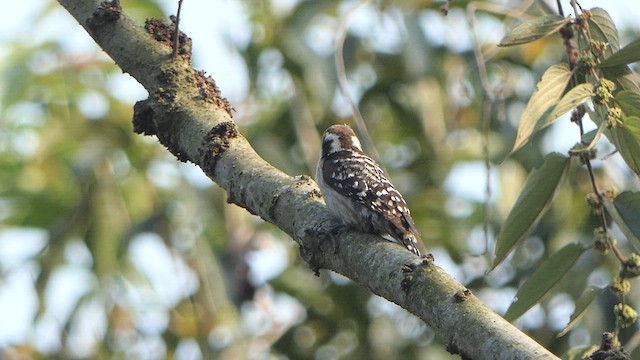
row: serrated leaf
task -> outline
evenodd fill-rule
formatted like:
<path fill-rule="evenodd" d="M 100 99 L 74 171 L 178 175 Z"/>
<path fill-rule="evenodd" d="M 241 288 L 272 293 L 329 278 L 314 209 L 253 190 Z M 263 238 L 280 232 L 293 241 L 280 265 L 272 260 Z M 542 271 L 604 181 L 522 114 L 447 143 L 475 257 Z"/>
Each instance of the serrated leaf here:
<path fill-rule="evenodd" d="M 608 45 L 605 51 L 605 58 L 609 58 L 620 49 L 618 32 L 613 21 L 607 12 L 600 8 L 594 8 L 590 10 L 591 15 L 588 22 L 592 40 L 602 41 Z M 603 77 L 614 81 L 619 88 L 636 91 L 640 90 L 631 71 L 628 66 L 624 65 L 602 68 Z M 583 43 L 579 48 L 584 49 L 587 48 Z"/>
<path fill-rule="evenodd" d="M 636 116 L 623 116 L 621 125 L 608 128 L 604 133 L 620 154 L 623 159 L 630 169 L 640 176 L 640 117 Z M 587 108 L 590 118 L 599 126 L 608 126 L 606 123 L 607 119 L 606 108 L 600 105 L 596 105 L 593 112 Z M 627 111 L 633 112 L 632 103 L 627 103 L 623 102 L 617 102 L 622 107 L 626 105 Z"/>
<path fill-rule="evenodd" d="M 587 308 L 603 291 L 605 289 L 595 286 L 591 286 L 584 290 L 584 291 L 578 299 L 576 303 L 574 311 L 570 318 L 569 322 L 565 328 L 556 336 L 559 337 L 564 336 L 580 319 L 584 315 Z"/>
<path fill-rule="evenodd" d="M 601 8 L 593 8 L 589 10 L 591 15 L 588 20 L 589 28 L 592 39 L 604 42 L 608 45 L 607 47 L 606 54 L 610 56 L 619 50 L 619 39 L 617 30 L 615 24 L 607 12 Z"/>
<path fill-rule="evenodd" d="M 636 237 L 640 239 L 640 222 L 637 220 L 640 219 L 640 192 L 625 191 L 617 196 L 614 201 L 614 205 L 625 222 L 629 227 Z"/>
<path fill-rule="evenodd" d="M 628 64 L 640 61 L 640 38 L 639 38 L 629 44 L 601 62 L 598 66 L 602 68 L 611 67 Z"/>
<path fill-rule="evenodd" d="M 549 114 L 547 117 L 541 119 L 536 127 L 536 131 L 542 129 L 551 124 L 560 117 L 583 103 L 594 95 L 592 83 L 584 83 L 576 86 L 566 93 Z"/>
<path fill-rule="evenodd" d="M 556 106 L 562 95 L 571 77 L 571 72 L 567 64 L 556 64 L 547 69 L 538 83 L 536 90 L 527 104 L 518 127 L 516 138 L 512 151 L 512 153 L 516 151 L 526 144 L 536 129 L 536 125 L 540 119 L 549 117 L 554 106 Z"/>
<path fill-rule="evenodd" d="M 635 76 L 629 67 L 625 65 L 619 67 L 603 68 L 602 71 L 603 77 L 608 79 L 612 79 L 616 85 L 616 89 L 624 89 L 633 91 L 640 92 L 640 88 L 635 80 Z"/>
<path fill-rule="evenodd" d="M 528 235 L 537 222 L 545 213 L 552 201 L 558 187 L 567 171 L 570 159 L 555 152 L 544 157 L 544 164 L 539 168 L 532 170 L 527 179 L 526 183 L 515 204 L 511 210 L 501 229 L 496 243 L 495 256 L 492 269 L 496 267 L 518 243 Z"/>
<path fill-rule="evenodd" d="M 569 270 L 583 253 L 587 249 L 578 244 L 569 244 L 552 255 L 541 264 L 538 268 L 525 282 L 518 291 L 516 295 L 516 300 L 508 309 L 504 317 L 506 320 L 511 321 L 519 317 L 537 303 Z"/>
<path fill-rule="evenodd" d="M 498 45 L 498 46 L 505 47 L 523 44 L 534 41 L 556 32 L 566 24 L 570 22 L 572 18 L 565 18 L 558 15 L 552 14 L 535 18 L 524 22 L 516 26 L 505 35 Z"/>
<path fill-rule="evenodd" d="M 637 92 L 626 90 L 622 90 L 615 95 L 615 100 L 618 105 L 623 111 L 627 116 L 633 116 L 640 117 L 640 96 Z"/>
<path fill-rule="evenodd" d="M 616 94 L 614 100 L 624 113 L 623 121 L 623 125 L 610 128 L 606 133 L 609 139 L 619 152 L 625 162 L 636 174 L 640 175 L 640 95 L 637 91 L 623 90 Z M 596 123 L 606 121 L 604 113 L 604 109 L 600 110 L 601 106 L 596 106 L 597 113 L 592 118 Z"/>
<path fill-rule="evenodd" d="M 640 117 L 634 116 L 623 117 L 623 124 L 619 126 L 615 126 L 610 129 L 611 139 L 622 157 L 631 170 L 638 175 L 640 175 Z"/>
<path fill-rule="evenodd" d="M 605 206 L 608 212 L 624 234 L 634 247 L 640 252 L 640 222 L 637 220 L 640 219 L 640 193 L 636 192 L 625 191 L 617 196 L 613 201 L 605 198 Z"/>

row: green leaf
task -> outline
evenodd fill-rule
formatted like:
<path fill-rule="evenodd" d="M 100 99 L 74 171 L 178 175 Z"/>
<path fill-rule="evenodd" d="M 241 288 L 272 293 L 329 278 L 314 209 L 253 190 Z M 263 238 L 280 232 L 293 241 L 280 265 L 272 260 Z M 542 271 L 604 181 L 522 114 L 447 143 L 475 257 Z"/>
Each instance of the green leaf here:
<path fill-rule="evenodd" d="M 496 243 L 495 256 L 492 269 L 502 262 L 513 247 L 526 237 L 537 222 L 544 214 L 551 203 L 558 187 L 569 167 L 569 158 L 556 153 L 545 156 L 544 163 L 540 168 L 532 170 L 524 187 L 501 229 Z"/>
<path fill-rule="evenodd" d="M 600 8 L 594 8 L 590 10 L 591 15 L 588 21 L 590 31 L 592 39 L 604 42 L 608 44 L 605 53 L 605 58 L 609 58 L 620 49 L 618 32 L 613 21 L 607 12 Z M 608 79 L 613 80 L 619 88 L 638 91 L 640 90 L 628 66 L 624 65 L 602 68 L 603 76 Z M 587 47 L 579 40 L 581 44 L 580 49 L 584 49 Z"/>
<path fill-rule="evenodd" d="M 568 350 L 561 358 L 563 360 L 581 360 L 598 349 L 598 346 L 594 345 L 587 345 L 581 346 L 574 347 Z"/>
<path fill-rule="evenodd" d="M 617 196 L 614 201 L 614 205 L 625 222 L 636 237 L 640 239 L 640 222 L 638 221 L 640 218 L 640 192 L 634 192 L 626 191 Z"/>
<path fill-rule="evenodd" d="M 604 133 L 610 141 L 616 148 L 626 163 L 636 174 L 640 175 L 640 116 L 623 116 L 621 125 L 608 128 Z M 616 98 L 616 101 L 626 114 L 638 112 L 636 100 L 638 100 L 633 91 L 621 91 Z M 590 118 L 599 126 L 608 126 L 606 123 L 607 120 L 606 109 L 603 105 L 594 105 L 594 112 L 587 108 Z"/>
<path fill-rule="evenodd" d="M 624 160 L 634 173 L 640 176 L 640 117 L 634 116 L 623 117 L 623 124 L 619 126 L 615 126 L 610 129 L 611 139 Z"/>
<path fill-rule="evenodd" d="M 536 131 L 542 129 L 551 124 L 560 117 L 583 103 L 594 95 L 594 86 L 590 83 L 584 83 L 576 86 L 566 93 L 549 114 L 547 117 L 540 119 L 536 127 Z"/>
<path fill-rule="evenodd" d="M 640 222 L 637 220 L 640 219 L 640 192 L 635 192 L 625 191 L 620 194 L 612 201 L 606 198 L 605 199 L 605 207 L 613 219 L 627 238 L 639 252 L 640 250 Z"/>
<path fill-rule="evenodd" d="M 607 12 L 601 8 L 592 8 L 590 11 L 591 15 L 588 20 L 589 28 L 592 39 L 604 42 L 608 44 L 606 53 L 607 57 L 612 55 L 619 50 L 619 42 L 618 33 L 615 24 Z"/>
<path fill-rule="evenodd" d="M 572 20 L 569 17 L 565 18 L 558 15 L 552 14 L 535 18 L 531 20 L 523 22 L 515 27 L 505 35 L 498 45 L 498 46 L 505 47 L 523 44 L 531 42 L 556 32 L 566 24 Z"/>
<path fill-rule="evenodd" d="M 509 308 L 505 314 L 504 318 L 511 321 L 519 317 L 537 303 L 570 269 L 586 249 L 578 244 L 569 244 L 546 259 L 521 287 L 515 296 L 516 300 Z"/>
<path fill-rule="evenodd" d="M 576 303 L 574 312 L 571 316 L 568 325 L 556 336 L 559 337 L 564 336 L 580 319 L 584 315 L 587 308 L 603 291 L 604 289 L 599 287 L 593 286 L 586 288 Z"/>
<path fill-rule="evenodd" d="M 598 130 L 599 129 L 594 129 L 590 131 L 583 134 L 581 138 L 581 142 L 584 144 L 590 144 L 596 137 Z"/>
<path fill-rule="evenodd" d="M 598 66 L 602 68 L 611 67 L 628 64 L 640 61 L 640 38 L 639 38 L 629 44 L 601 62 Z"/>
<path fill-rule="evenodd" d="M 536 125 L 541 118 L 548 118 L 561 97 L 571 77 L 571 72 L 567 64 L 556 64 L 547 69 L 538 83 L 537 88 L 528 103 L 523 113 L 518 129 L 515 142 L 511 153 L 516 151 L 526 144 L 536 129 Z"/>
<path fill-rule="evenodd" d="M 633 116 L 640 117 L 640 96 L 637 92 L 626 90 L 622 90 L 615 95 L 615 100 L 618 105 L 623 111 L 627 116 Z"/>
<path fill-rule="evenodd" d="M 603 77 L 609 79 L 613 80 L 616 85 L 616 89 L 622 89 L 631 90 L 636 92 L 640 92 L 640 88 L 635 80 L 635 76 L 627 65 L 621 65 L 621 66 L 606 68 L 602 68 L 602 73 Z"/>

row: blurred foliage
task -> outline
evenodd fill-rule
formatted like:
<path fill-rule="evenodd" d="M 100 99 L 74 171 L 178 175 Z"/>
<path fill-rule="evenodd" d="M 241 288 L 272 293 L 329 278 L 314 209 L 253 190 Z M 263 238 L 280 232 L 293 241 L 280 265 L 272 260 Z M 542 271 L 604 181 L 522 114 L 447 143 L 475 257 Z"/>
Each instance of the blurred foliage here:
<path fill-rule="evenodd" d="M 225 194 L 190 164 L 178 164 L 155 140 L 132 133 L 132 104 L 146 95 L 138 89 L 136 99 L 121 94 L 124 75 L 98 48 L 73 48 L 63 36 L 45 40 L 12 39 L 2 45 L 0 63 L 0 299 L 6 305 L 17 280 L 30 282 L 17 302 L 35 303 L 25 318 L 27 330 L 10 335 L 0 329 L 0 356 L 9 358 L 22 355 L 38 358 L 247 358 L 454 359 L 420 320 L 339 275 L 323 272 L 317 279 L 300 258 L 292 241 L 279 230 L 226 203 Z M 515 18 L 549 13 L 543 6 L 496 14 L 490 3 L 453 2 L 446 17 L 440 11 L 443 2 L 421 1 L 393 2 L 381 1 L 364 6 L 352 15 L 344 46 L 346 76 L 386 170 L 408 201 L 423 239 L 438 262 L 496 311 L 504 313 L 520 285 L 546 257 L 573 242 L 591 243 L 598 221 L 584 201 L 591 188 L 585 168 L 573 165 L 546 215 L 505 261 L 489 274 L 495 238 L 534 166 L 539 166 L 556 138 L 580 140 L 579 130 L 555 125 L 542 130 L 521 151 L 508 156 L 516 137 L 518 121 L 543 71 L 565 57 L 560 36 L 552 35 L 532 43 L 498 50 L 495 46 Z M 246 98 L 233 105 L 244 134 L 267 161 L 290 174 L 313 174 L 321 132 L 332 123 L 352 123 L 350 109 L 338 90 L 333 43 L 348 10 L 356 4 L 345 1 L 261 1 L 242 1 L 251 35 L 248 44 L 234 45 L 231 34 L 225 34 L 245 62 L 250 86 Z M 515 322 L 557 355 L 573 347 L 598 343 L 602 332 L 613 328 L 615 296 L 606 289 L 565 337 L 555 336 L 567 323 L 577 299 L 588 285 L 606 287 L 619 269 L 613 256 L 587 251 L 547 298 Z M 596 177 L 603 188 L 637 188 L 638 183 L 617 154 L 594 162 Z M 122 6 L 137 19 L 169 15 L 152 0 L 128 0 Z M 46 24 L 60 17 L 61 7 L 51 0 L 33 17 L 33 24 Z M 634 350 L 636 325 L 622 331 L 621 340 Z M 634 285 L 626 301 L 637 304 L 639 290 Z M 492 186 L 489 194 L 484 187 L 488 177 Z M 236 0 L 219 1 L 221 8 Z M 467 6 L 476 8 L 468 19 Z"/>

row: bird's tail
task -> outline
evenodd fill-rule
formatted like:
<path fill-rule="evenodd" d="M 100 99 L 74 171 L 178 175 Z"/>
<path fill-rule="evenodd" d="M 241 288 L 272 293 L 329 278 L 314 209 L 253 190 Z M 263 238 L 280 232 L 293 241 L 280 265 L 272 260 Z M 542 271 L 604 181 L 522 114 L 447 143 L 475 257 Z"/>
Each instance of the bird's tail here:
<path fill-rule="evenodd" d="M 418 240 L 414 234 L 410 233 L 406 233 L 402 238 L 402 243 L 408 250 L 419 256 L 423 255 L 421 251 L 425 251 L 426 253 L 426 249 L 422 243 Z"/>

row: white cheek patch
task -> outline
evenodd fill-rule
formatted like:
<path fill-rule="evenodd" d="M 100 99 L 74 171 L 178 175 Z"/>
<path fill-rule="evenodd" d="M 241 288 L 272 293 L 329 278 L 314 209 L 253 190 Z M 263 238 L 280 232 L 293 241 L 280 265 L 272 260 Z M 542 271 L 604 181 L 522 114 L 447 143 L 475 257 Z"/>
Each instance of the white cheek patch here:
<path fill-rule="evenodd" d="M 355 136 L 351 136 L 352 146 L 356 148 L 361 151 L 362 151 L 362 148 L 358 138 L 354 135 Z"/>

